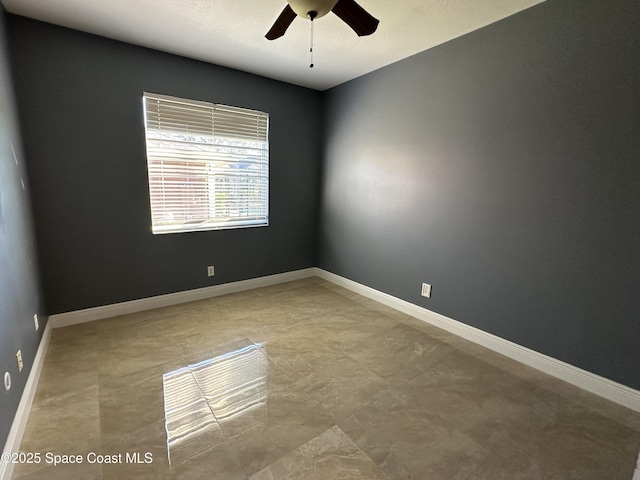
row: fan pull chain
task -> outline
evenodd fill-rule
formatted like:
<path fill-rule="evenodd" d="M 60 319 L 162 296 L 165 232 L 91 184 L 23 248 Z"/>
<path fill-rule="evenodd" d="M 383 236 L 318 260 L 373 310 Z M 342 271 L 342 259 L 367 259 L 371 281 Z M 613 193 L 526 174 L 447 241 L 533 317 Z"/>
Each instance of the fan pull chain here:
<path fill-rule="evenodd" d="M 310 34 L 310 66 L 308 67 L 312 68 L 314 67 L 313 58 L 313 50 L 314 28 L 314 19 L 317 15 L 317 12 L 313 11 L 309 11 L 308 15 L 311 21 Z"/>

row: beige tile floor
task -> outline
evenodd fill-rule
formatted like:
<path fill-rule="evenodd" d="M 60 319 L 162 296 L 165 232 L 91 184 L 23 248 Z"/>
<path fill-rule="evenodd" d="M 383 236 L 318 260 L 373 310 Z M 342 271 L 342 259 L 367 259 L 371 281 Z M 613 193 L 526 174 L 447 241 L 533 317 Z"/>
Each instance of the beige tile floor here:
<path fill-rule="evenodd" d="M 300 281 L 54 330 L 21 450 L 42 453 L 42 463 L 16 467 L 15 479 L 200 479 L 245 480 L 306 479 L 463 480 L 468 479 L 631 480 L 640 444 L 640 415 L 606 401 L 372 301 L 314 277 Z M 52 455 L 81 455 L 82 464 L 49 465 Z M 101 456 L 120 463 L 97 463 Z"/>

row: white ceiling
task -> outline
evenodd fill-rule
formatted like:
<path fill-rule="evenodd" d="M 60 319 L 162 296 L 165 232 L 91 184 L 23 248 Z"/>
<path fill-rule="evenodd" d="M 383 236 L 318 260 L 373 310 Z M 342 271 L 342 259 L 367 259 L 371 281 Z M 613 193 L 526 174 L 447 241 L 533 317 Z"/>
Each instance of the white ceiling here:
<path fill-rule="evenodd" d="M 544 1 L 543 0 L 357 0 L 359 4 L 381 22 L 374 35 L 360 38 L 332 12 L 315 22 L 314 58 L 315 68 L 309 69 L 309 21 L 297 17 L 283 38 L 267 41 L 264 36 L 287 3 L 283 0 L 0 0 L 9 12 L 67 27 L 228 67 L 319 90 L 327 89 L 487 25 Z"/>

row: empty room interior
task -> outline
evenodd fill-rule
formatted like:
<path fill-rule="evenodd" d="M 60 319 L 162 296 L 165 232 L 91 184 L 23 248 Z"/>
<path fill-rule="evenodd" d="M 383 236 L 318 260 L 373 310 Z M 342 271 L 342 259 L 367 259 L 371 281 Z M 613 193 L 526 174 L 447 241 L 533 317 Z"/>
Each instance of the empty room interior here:
<path fill-rule="evenodd" d="M 245 480 L 311 479 L 448 480 L 640 480 L 640 3 L 636 0 L 337 1 L 111 0 L 0 0 L 0 374 L 5 382 L 0 394 L 0 479 L 196 479 Z M 296 9 L 325 5 L 305 18 Z"/>

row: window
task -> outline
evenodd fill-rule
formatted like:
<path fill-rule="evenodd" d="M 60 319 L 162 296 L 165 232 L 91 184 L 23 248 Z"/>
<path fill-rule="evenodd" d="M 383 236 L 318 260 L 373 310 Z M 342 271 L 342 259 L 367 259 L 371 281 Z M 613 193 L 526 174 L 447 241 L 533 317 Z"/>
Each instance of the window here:
<path fill-rule="evenodd" d="M 149 93 L 143 93 L 145 119 L 147 158 L 152 224 L 153 234 L 185 232 L 268 225 L 269 169 L 268 114 L 252 110 Z"/>

